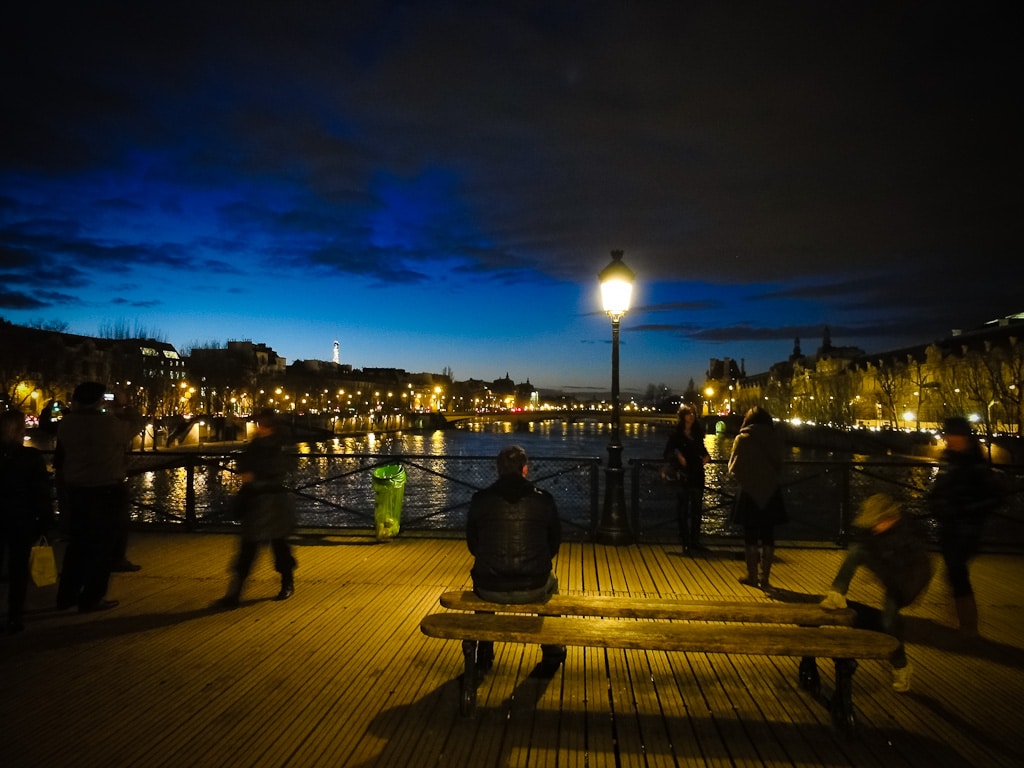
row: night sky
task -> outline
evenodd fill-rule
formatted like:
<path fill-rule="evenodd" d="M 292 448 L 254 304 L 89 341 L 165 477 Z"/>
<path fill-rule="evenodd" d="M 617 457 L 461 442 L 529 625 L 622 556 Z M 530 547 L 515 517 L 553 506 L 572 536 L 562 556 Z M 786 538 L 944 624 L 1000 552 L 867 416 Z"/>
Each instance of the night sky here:
<path fill-rule="evenodd" d="M 0 158 L 0 317 L 19 324 L 64 324 L 68 332 L 99 336 L 114 328 L 157 337 L 182 349 L 239 338 L 266 343 L 288 359 L 330 359 L 337 339 L 342 363 L 491 380 L 505 376 L 583 395 L 609 389 L 611 327 L 600 307 L 597 275 L 618 248 L 637 275 L 633 309 L 622 321 L 621 376 L 624 393 L 663 383 L 681 392 L 691 377 L 701 383 L 710 357 L 733 357 L 754 374 L 791 354 L 794 337 L 813 355 L 828 324 L 834 344 L 880 351 L 933 340 L 1024 309 L 1021 257 L 1021 47 L 1008 4 L 920 2 L 416 2 L 52 2 L 10 4 L 0 25 L 4 111 Z"/>

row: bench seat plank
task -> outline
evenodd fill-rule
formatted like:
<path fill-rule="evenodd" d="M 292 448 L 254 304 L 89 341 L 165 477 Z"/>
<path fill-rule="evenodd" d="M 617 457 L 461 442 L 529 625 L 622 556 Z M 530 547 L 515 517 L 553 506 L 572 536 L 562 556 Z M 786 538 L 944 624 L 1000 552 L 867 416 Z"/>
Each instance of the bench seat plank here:
<path fill-rule="evenodd" d="M 625 649 L 805 657 L 810 656 L 864 659 L 887 659 L 895 650 L 899 642 L 889 635 L 867 630 L 840 628 L 756 626 L 744 625 L 724 627 L 711 625 L 657 622 L 632 622 L 593 618 L 455 613 L 434 613 L 421 620 L 421 630 L 428 636 L 446 639 L 618 648 Z"/>
<path fill-rule="evenodd" d="M 600 617 L 694 621 L 715 621 L 778 624 L 793 624 L 807 626 L 853 626 L 856 614 L 852 609 L 825 609 L 814 603 L 780 603 L 774 602 L 686 600 L 614 596 L 590 596 L 552 595 L 547 602 L 512 605 L 493 603 L 483 599 L 471 591 L 450 591 L 441 595 L 440 603 L 443 607 L 455 610 L 516 614 L 535 614 L 543 616 L 596 616 Z"/>

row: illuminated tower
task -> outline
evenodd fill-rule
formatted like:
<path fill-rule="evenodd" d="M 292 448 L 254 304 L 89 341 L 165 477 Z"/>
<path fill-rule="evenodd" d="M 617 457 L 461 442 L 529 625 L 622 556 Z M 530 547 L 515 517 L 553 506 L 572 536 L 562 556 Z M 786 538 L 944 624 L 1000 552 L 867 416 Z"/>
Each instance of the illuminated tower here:
<path fill-rule="evenodd" d="M 338 364 L 339 362 L 339 341 L 335 340 L 333 343 L 333 363 Z"/>

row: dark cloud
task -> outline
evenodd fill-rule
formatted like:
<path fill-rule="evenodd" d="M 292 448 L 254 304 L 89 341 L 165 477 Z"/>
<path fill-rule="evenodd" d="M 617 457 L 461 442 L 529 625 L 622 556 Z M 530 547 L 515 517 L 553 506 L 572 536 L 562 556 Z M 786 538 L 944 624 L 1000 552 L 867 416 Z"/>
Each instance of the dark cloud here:
<path fill-rule="evenodd" d="M 34 297 L 28 295 L 22 292 L 6 290 L 0 290 L 0 308 L 8 309 L 21 310 L 39 309 L 50 306 L 49 302 L 44 302 Z"/>

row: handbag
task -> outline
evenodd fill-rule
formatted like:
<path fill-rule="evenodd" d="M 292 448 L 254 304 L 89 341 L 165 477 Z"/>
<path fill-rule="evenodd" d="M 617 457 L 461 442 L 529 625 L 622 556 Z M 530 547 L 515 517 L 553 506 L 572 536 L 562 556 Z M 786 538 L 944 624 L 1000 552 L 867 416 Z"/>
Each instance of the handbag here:
<path fill-rule="evenodd" d="M 35 586 L 44 587 L 57 583 L 58 577 L 53 549 L 43 535 L 31 549 L 30 556 L 30 573 Z"/>

